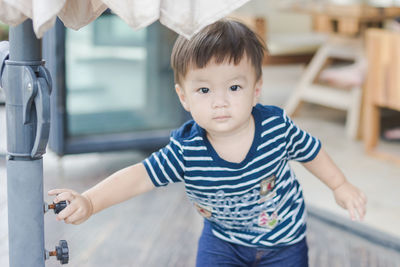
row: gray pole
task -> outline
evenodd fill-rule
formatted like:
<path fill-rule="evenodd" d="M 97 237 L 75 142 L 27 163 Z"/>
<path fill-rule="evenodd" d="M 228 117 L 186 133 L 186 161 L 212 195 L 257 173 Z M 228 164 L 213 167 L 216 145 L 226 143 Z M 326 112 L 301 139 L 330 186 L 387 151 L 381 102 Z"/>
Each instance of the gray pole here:
<path fill-rule="evenodd" d="M 25 266 L 40 267 L 45 265 L 43 190 L 43 165 L 42 156 L 45 152 L 50 124 L 49 117 L 50 106 L 49 101 L 51 84 L 50 77 L 43 65 L 41 57 L 41 44 L 34 34 L 31 20 L 27 20 L 18 26 L 10 28 L 10 52 L 9 59 L 6 63 L 1 80 L 5 90 L 6 100 L 7 135 L 7 177 L 9 237 L 9 257 L 10 267 L 20 267 Z"/>

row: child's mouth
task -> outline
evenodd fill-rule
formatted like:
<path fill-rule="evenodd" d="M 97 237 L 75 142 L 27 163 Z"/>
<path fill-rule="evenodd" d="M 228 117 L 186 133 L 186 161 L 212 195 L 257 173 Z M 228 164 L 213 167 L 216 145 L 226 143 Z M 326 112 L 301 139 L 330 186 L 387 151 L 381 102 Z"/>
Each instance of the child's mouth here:
<path fill-rule="evenodd" d="M 219 121 L 223 121 L 226 120 L 230 118 L 230 116 L 217 116 L 212 119 Z"/>

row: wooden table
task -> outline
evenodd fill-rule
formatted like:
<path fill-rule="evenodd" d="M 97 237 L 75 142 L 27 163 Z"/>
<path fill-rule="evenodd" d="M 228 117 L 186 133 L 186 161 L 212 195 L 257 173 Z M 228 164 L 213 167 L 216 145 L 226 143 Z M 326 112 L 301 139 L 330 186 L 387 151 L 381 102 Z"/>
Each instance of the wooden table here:
<path fill-rule="evenodd" d="M 290 7 L 290 9 L 299 12 L 311 14 L 313 21 L 313 31 L 322 32 L 332 34 L 338 34 L 342 36 L 356 36 L 364 33 L 367 28 L 376 27 L 382 27 L 383 21 L 400 15 L 400 7 L 376 7 L 363 4 L 344 5 L 321 3 L 314 3 L 306 4 L 296 4 Z"/>

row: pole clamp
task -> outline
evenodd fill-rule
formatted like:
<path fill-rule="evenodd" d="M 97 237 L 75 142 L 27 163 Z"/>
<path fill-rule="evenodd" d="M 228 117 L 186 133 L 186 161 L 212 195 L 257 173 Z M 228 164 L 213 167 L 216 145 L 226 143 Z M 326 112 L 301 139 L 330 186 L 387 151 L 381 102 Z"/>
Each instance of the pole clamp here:
<path fill-rule="evenodd" d="M 22 117 L 21 127 L 26 126 L 26 130 L 34 125 L 32 129 L 36 131 L 35 137 L 25 142 L 28 145 L 24 146 L 17 143 L 17 140 L 14 140 L 12 149 L 8 151 L 9 156 L 20 157 L 29 157 L 32 159 L 39 159 L 46 151 L 46 147 L 49 136 L 50 128 L 50 96 L 52 88 L 51 76 L 48 70 L 44 66 L 45 61 L 15 61 L 9 60 L 9 46 L 8 42 L 0 42 L 0 86 L 4 86 L 5 90 L 6 104 L 15 109 L 21 107 Z M 18 88 L 13 87 L 12 93 L 10 85 L 18 83 Z M 19 127 L 14 130 L 18 131 Z"/>

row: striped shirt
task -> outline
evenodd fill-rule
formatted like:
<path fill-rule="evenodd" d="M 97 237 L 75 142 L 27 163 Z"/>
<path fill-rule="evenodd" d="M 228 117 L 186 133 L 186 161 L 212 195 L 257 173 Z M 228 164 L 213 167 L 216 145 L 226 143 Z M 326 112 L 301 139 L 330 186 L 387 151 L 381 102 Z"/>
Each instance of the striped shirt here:
<path fill-rule="evenodd" d="M 255 123 L 255 133 L 253 142 L 245 159 L 239 163 L 228 162 L 220 158 L 207 139 L 205 130 L 192 120 L 187 122 L 180 128 L 172 132 L 169 144 L 148 157 L 143 162 L 151 179 L 155 186 L 162 186 L 177 182 L 184 182 L 188 198 L 202 215 L 211 222 L 213 229 L 213 234 L 226 241 L 253 247 L 278 247 L 297 243 L 304 237 L 306 228 L 305 219 L 306 215 L 304 201 L 301 188 L 289 164 L 289 160 L 304 162 L 314 159 L 321 147 L 320 141 L 298 127 L 288 118 L 283 110 L 274 106 L 264 106 L 257 104 L 252 111 Z"/>

